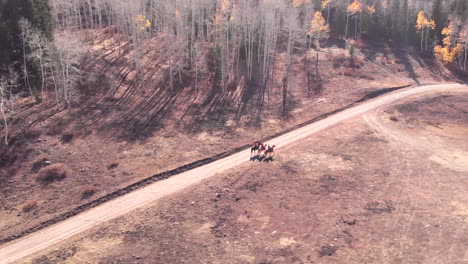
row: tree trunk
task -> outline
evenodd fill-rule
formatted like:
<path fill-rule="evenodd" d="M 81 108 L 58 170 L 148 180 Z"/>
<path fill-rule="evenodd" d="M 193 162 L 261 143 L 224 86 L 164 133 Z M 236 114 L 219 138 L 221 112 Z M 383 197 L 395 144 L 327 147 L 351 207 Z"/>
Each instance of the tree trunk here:
<path fill-rule="evenodd" d="M 464 58 L 463 70 L 466 70 L 466 66 L 468 54 L 468 45 L 465 45 L 465 49 Z"/>
<path fill-rule="evenodd" d="M 358 17 L 356 14 L 355 21 L 355 33 L 354 37 L 356 40 L 357 36 L 357 25 Z"/>
<path fill-rule="evenodd" d="M 429 28 L 426 28 L 425 41 L 425 46 L 424 50 L 427 50 L 427 44 L 429 32 Z"/>
<path fill-rule="evenodd" d="M 8 147 L 8 131 L 9 133 L 7 119 L 6 117 L 5 110 L 4 97 L 5 99 L 4 91 L 4 87 L 0 87 L 0 110 L 2 114 L 5 128 L 5 143 Z"/>
<path fill-rule="evenodd" d="M 346 11 L 346 21 L 345 32 L 345 36 L 344 38 L 346 41 L 347 37 L 348 29 L 349 17 L 349 13 L 348 8 L 349 4 L 349 0 L 347 0 Z"/>
<path fill-rule="evenodd" d="M 43 63 L 41 58 L 38 60 L 40 61 L 41 75 L 41 100 L 43 100 L 44 96 L 45 77 L 45 75 Z"/>
<path fill-rule="evenodd" d="M 1 110 L 4 122 L 5 128 L 5 143 L 8 147 L 8 134 L 9 132 L 8 125 L 5 112 L 4 110 L 3 101 L 1 107 L 0 105 L 0 110 Z"/>
<path fill-rule="evenodd" d="M 420 45 L 421 51 L 423 54 L 424 50 L 423 46 L 424 34 L 424 26 L 421 30 L 421 40 Z"/>
<path fill-rule="evenodd" d="M 29 81 L 29 77 L 27 69 L 26 51 L 25 36 L 27 34 L 23 33 L 23 68 L 23 72 L 24 76 L 25 86 L 27 86 L 29 90 L 31 97 L 33 94 L 33 92 Z"/>
<path fill-rule="evenodd" d="M 319 73 L 318 69 L 319 59 L 319 44 L 317 40 L 316 49 L 316 62 L 315 66 L 316 70 L 316 76 L 318 79 Z"/>
<path fill-rule="evenodd" d="M 289 66 L 287 66 L 285 74 L 282 81 L 283 85 L 282 98 L 282 116 L 284 120 L 286 117 L 286 112 L 287 98 L 288 82 L 288 78 Z"/>

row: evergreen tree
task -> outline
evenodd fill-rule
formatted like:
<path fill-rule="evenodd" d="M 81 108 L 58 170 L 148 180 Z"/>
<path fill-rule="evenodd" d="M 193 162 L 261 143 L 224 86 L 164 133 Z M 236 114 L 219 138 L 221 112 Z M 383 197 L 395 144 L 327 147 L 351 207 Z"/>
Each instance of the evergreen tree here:
<path fill-rule="evenodd" d="M 336 8 L 336 11 L 333 18 L 336 18 L 331 21 L 334 22 L 332 29 L 333 27 L 334 29 L 334 33 L 339 36 L 343 36 L 345 35 L 346 21 L 346 17 L 347 13 L 346 9 L 347 9 L 346 3 L 339 2 Z"/>
<path fill-rule="evenodd" d="M 446 21 L 446 17 L 443 11 L 442 2 L 442 0 L 434 0 L 432 10 L 432 20 L 434 20 L 436 25 L 434 32 L 434 37 L 433 35 L 435 41 L 440 42 L 442 39 L 442 29 L 447 25 Z"/>
<path fill-rule="evenodd" d="M 31 16 L 32 25 L 41 31 L 44 36 L 50 40 L 54 39 L 53 38 L 53 19 L 51 13 L 51 9 L 48 0 L 35 0 L 30 2 L 32 9 L 32 18 Z"/>
<path fill-rule="evenodd" d="M 398 42 L 401 38 L 402 26 L 400 4 L 400 0 L 393 0 L 391 17 L 392 25 L 392 40 Z"/>
<path fill-rule="evenodd" d="M 23 59 L 22 44 L 20 28 L 18 24 L 21 18 L 24 18 L 31 22 L 32 26 L 38 29 L 41 33 L 43 35 L 51 41 L 53 37 L 53 21 L 48 0 L 4 0 L 0 2 L 0 49 L 5 52 L 0 52 L 0 68 L 4 68 L 8 65 L 13 64 L 18 72 L 20 72 L 20 66 Z M 29 69 L 34 72 L 38 70 L 33 67 Z"/>
<path fill-rule="evenodd" d="M 409 19 L 408 0 L 403 0 L 402 13 L 402 24 L 404 46 L 408 44 L 408 35 Z"/>

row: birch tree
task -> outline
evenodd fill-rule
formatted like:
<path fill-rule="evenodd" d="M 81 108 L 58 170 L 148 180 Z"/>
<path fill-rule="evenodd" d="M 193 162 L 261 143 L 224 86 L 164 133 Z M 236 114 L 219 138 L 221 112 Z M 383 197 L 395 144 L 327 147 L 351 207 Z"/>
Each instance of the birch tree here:
<path fill-rule="evenodd" d="M 444 37 L 442 45 L 437 45 L 434 49 L 434 53 L 437 58 L 445 63 L 449 63 L 455 61 L 457 57 L 461 57 L 463 53 L 463 47 L 462 43 L 457 43 L 457 38 L 456 25 L 452 22 L 447 27 L 443 28 L 441 33 Z M 461 69 L 461 65 L 460 66 Z"/>
<path fill-rule="evenodd" d="M 68 107 L 71 105 L 72 97 L 77 92 L 77 87 L 81 79 L 81 74 L 80 63 L 83 53 L 82 45 L 78 39 L 71 37 L 71 34 L 66 34 L 62 37 L 58 38 L 55 44 L 56 46 L 56 54 L 57 60 L 54 66 L 54 71 L 56 78 L 58 90 L 56 91 L 58 103 L 64 107 Z"/>
<path fill-rule="evenodd" d="M 357 35 L 357 28 L 359 15 L 361 14 L 363 9 L 363 4 L 358 0 L 356 0 L 348 6 L 348 17 L 351 16 L 355 17 L 354 18 L 355 24 L 355 32 L 354 36 L 356 39 Z"/>
<path fill-rule="evenodd" d="M 459 42 L 461 43 L 464 50 L 463 55 L 463 63 L 459 63 L 463 65 L 462 69 L 465 70 L 467 70 L 466 66 L 467 62 L 468 54 L 468 26 L 464 25 L 462 28 L 462 29 L 459 34 Z"/>
<path fill-rule="evenodd" d="M 315 66 L 316 70 L 316 76 L 319 76 L 318 66 L 319 62 L 319 58 L 320 42 L 321 40 L 328 39 L 330 30 L 329 25 L 327 24 L 320 11 L 317 11 L 314 16 L 313 21 L 312 19 L 311 24 L 309 32 L 308 32 L 311 38 L 313 39 L 316 51 L 316 62 Z"/>
<path fill-rule="evenodd" d="M 421 52 L 424 52 L 423 41 L 426 40 L 425 48 L 427 49 L 427 39 L 429 31 L 429 29 L 434 29 L 436 25 L 435 24 L 434 20 L 429 20 L 426 16 L 424 11 L 420 11 L 417 16 L 416 27 L 417 30 L 421 32 L 421 43 L 420 41 Z"/>
<path fill-rule="evenodd" d="M 3 122 L 3 126 L 5 133 L 4 142 L 8 147 L 9 141 L 9 132 L 7 112 L 14 112 L 13 105 L 13 97 L 12 88 L 17 86 L 18 78 L 18 74 L 10 67 L 8 70 L 8 75 L 4 76 L 0 76 L 0 112 L 2 115 Z"/>
<path fill-rule="evenodd" d="M 27 55 L 27 43 L 30 35 L 31 29 L 32 31 L 31 26 L 28 20 L 24 18 L 23 18 L 19 20 L 19 24 L 18 25 L 20 29 L 21 34 L 23 59 L 22 70 L 23 75 L 24 79 L 24 86 L 28 87 L 30 95 L 32 96 L 34 94 L 31 85 L 29 78 L 28 68 Z"/>

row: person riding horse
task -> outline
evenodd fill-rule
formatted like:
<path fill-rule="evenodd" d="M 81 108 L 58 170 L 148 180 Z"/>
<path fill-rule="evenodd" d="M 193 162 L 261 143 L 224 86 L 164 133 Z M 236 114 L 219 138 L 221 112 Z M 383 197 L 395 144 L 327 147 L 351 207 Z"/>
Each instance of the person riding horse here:
<path fill-rule="evenodd" d="M 258 141 L 253 142 L 253 147 L 251 149 L 251 155 L 252 157 L 252 153 L 256 152 L 257 151 L 262 148 L 264 148 L 264 144 L 260 141 L 256 140 Z"/>

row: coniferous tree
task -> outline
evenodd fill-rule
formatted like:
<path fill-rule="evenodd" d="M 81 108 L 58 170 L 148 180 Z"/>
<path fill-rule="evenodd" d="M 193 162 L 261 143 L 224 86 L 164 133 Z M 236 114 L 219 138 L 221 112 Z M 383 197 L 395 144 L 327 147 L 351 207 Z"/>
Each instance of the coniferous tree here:
<path fill-rule="evenodd" d="M 436 25 L 434 30 L 434 34 L 433 36 L 435 41 L 440 42 L 442 41 L 442 29 L 447 26 L 446 20 L 446 16 L 444 13 L 442 5 L 442 0 L 434 0 L 432 8 L 432 20 L 434 20 Z"/>
<path fill-rule="evenodd" d="M 408 44 L 409 24 L 409 19 L 408 0 L 403 0 L 402 13 L 402 17 L 401 21 L 402 25 L 402 34 L 404 46 Z"/>
<path fill-rule="evenodd" d="M 400 0 L 393 0 L 392 6 L 391 15 L 392 40 L 396 42 L 399 42 L 401 38 L 402 26 L 400 4 Z"/>
<path fill-rule="evenodd" d="M 42 33 L 47 39 L 52 40 L 53 38 L 53 20 L 51 12 L 51 8 L 48 0 L 35 0 L 30 2 L 32 10 L 32 17 L 28 18 L 32 21 L 32 25 L 39 29 Z"/>

